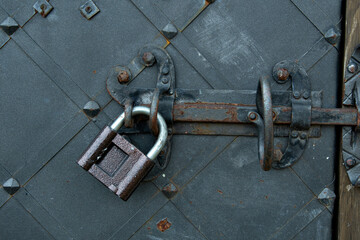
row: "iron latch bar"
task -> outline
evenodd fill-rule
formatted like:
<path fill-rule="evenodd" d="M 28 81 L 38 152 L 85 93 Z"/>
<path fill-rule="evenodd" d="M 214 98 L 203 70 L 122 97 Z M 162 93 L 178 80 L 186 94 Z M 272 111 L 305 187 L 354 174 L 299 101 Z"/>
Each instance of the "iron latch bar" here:
<path fill-rule="evenodd" d="M 235 132 L 240 135 L 259 136 L 259 156 L 261 165 L 264 170 L 268 170 L 272 167 L 278 169 L 289 167 L 295 163 L 301 156 L 310 137 L 320 137 L 320 125 L 332 125 L 358 127 L 360 118 L 357 107 L 341 108 L 321 108 L 322 92 L 312 91 L 310 81 L 304 68 L 295 62 L 283 61 L 275 65 L 273 72 L 274 79 L 280 84 L 292 80 L 292 91 L 271 91 L 268 77 L 260 78 L 258 91 L 239 90 L 189 89 L 175 89 L 175 70 L 171 58 L 164 49 L 156 47 L 146 46 L 146 52 L 155 56 L 150 64 L 144 58 L 144 50 L 126 67 L 115 67 L 111 70 L 107 80 L 107 88 L 109 93 L 119 104 L 124 105 L 130 98 L 134 106 L 146 106 L 152 108 L 154 116 L 159 111 L 168 123 L 170 130 L 173 134 L 205 134 L 228 135 Z M 119 83 L 119 69 L 127 69 L 129 77 L 131 74 L 130 69 L 134 68 L 133 63 L 139 69 L 139 63 L 143 67 L 150 67 L 155 61 L 158 66 L 159 74 L 156 88 L 131 88 L 131 80 Z M 289 143 L 281 159 L 273 163 L 273 136 L 289 136 Z M 153 127 L 149 126 L 139 125 L 136 131 L 123 129 L 122 133 L 149 131 Z M 171 69 L 170 81 L 161 78 L 169 73 L 168 69 Z M 160 91 L 163 96 L 160 100 L 159 89 L 164 89 Z M 157 102 L 154 104 L 154 96 Z"/>

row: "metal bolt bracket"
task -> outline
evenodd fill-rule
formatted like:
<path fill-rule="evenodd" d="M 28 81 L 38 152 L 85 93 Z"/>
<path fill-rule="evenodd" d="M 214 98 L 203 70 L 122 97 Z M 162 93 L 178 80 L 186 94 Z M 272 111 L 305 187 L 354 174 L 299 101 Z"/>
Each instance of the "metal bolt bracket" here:
<path fill-rule="evenodd" d="M 33 6 L 33 7 L 37 13 L 38 12 L 44 19 L 53 9 L 53 7 L 48 1 L 44 0 L 38 0 Z"/>
<path fill-rule="evenodd" d="M 94 16 L 100 12 L 100 10 L 95 4 L 92 0 L 90 0 L 85 3 L 86 4 L 81 5 L 79 9 L 80 9 L 81 14 L 88 20 L 89 20 L 94 17 Z"/>

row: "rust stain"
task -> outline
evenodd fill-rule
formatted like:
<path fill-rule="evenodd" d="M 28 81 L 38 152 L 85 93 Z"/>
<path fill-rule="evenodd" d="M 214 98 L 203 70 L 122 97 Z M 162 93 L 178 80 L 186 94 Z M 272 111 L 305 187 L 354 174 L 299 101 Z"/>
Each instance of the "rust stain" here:
<path fill-rule="evenodd" d="M 268 199 L 269 198 L 267 194 L 265 197 L 265 199 Z"/>
<path fill-rule="evenodd" d="M 157 227 L 159 231 L 163 232 L 170 228 L 172 224 L 166 219 L 168 218 L 166 218 L 162 220 L 157 223 Z"/>
<path fill-rule="evenodd" d="M 217 189 L 218 193 L 222 194 L 224 193 L 220 190 L 218 190 Z"/>
<path fill-rule="evenodd" d="M 93 74 L 96 74 L 96 70 L 95 71 L 94 69 Z"/>
<path fill-rule="evenodd" d="M 258 181 L 263 183 L 265 181 L 261 179 Z"/>
<path fill-rule="evenodd" d="M 208 122 L 238 122 L 237 111 L 237 107 L 242 106 L 247 106 L 242 104 L 222 103 L 178 103 L 174 105 L 174 118 L 177 118 L 182 121 L 193 121 L 200 118 L 201 121 Z M 202 113 L 206 113 L 208 111 L 213 111 L 222 110 L 225 114 L 220 117 L 210 118 L 204 117 Z M 189 109 L 200 110 L 200 116 L 193 116 L 193 113 L 190 111 L 186 111 Z"/>

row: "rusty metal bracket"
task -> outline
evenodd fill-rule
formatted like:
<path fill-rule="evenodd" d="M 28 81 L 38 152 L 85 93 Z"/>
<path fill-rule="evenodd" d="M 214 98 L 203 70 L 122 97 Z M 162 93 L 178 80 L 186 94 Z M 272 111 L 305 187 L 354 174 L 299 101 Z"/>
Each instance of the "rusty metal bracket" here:
<path fill-rule="evenodd" d="M 344 109 L 336 108 L 321 108 L 322 92 L 311 91 L 311 84 L 305 69 L 296 62 L 290 61 L 282 61 L 273 68 L 273 76 L 279 85 L 290 80 L 293 88 L 289 91 L 271 91 L 268 78 L 261 78 L 257 91 L 234 90 L 192 89 L 175 89 L 175 72 L 172 60 L 164 49 L 157 47 L 147 46 L 140 51 L 138 56 L 126 67 L 117 66 L 111 69 L 107 82 L 107 89 L 111 96 L 120 104 L 124 106 L 130 98 L 135 106 L 149 106 L 153 115 L 158 111 L 165 119 L 170 127 L 172 134 L 221 135 L 259 136 L 259 158 L 261 166 L 264 170 L 270 170 L 270 168 L 281 169 L 291 166 L 300 158 L 305 150 L 309 137 L 320 137 L 320 125 L 337 125 L 355 127 L 359 126 L 359 114 L 357 108 L 348 108 Z M 156 64 L 158 68 L 158 75 L 156 88 L 134 88 L 130 86 L 132 79 L 131 69 L 135 69 L 137 75 L 141 68 L 149 67 Z M 289 143 L 280 160 L 274 161 L 274 137 L 289 137 Z M 147 126 L 143 124 L 137 124 L 131 129 L 120 129 L 120 132 L 126 134 L 135 133 L 154 132 L 154 124 L 155 118 L 150 117 L 150 122 Z M 164 160 L 165 165 L 169 161 Z"/>
<path fill-rule="evenodd" d="M 107 82 L 107 88 L 110 95 L 122 105 L 124 106 L 125 112 L 125 127 L 133 127 L 133 121 L 131 118 L 131 111 L 134 105 L 139 105 L 138 100 L 142 95 L 144 98 L 144 92 L 140 90 L 132 88 L 130 85 L 133 79 L 131 69 L 142 69 L 156 65 L 158 69 L 158 73 L 156 87 L 154 90 L 148 91 L 145 94 L 147 98 L 151 99 L 149 106 L 150 108 L 150 113 L 148 125 L 150 130 L 154 135 L 158 135 L 159 129 L 158 130 L 157 117 L 159 111 L 169 125 L 169 132 L 171 130 L 173 119 L 172 111 L 173 111 L 175 80 L 175 70 L 173 62 L 170 56 L 163 48 L 149 45 L 151 46 L 146 46 L 140 50 L 137 57 L 127 66 L 116 66 L 111 69 Z M 172 134 L 170 134 L 166 141 L 166 146 L 156 159 L 155 166 L 149 175 L 146 180 L 152 179 L 159 175 L 166 167 L 169 162 L 171 153 L 171 142 Z"/>
<path fill-rule="evenodd" d="M 308 141 L 308 131 L 311 125 L 311 83 L 304 68 L 295 62 L 283 61 L 275 65 L 273 72 L 285 71 L 289 73 L 288 79 L 291 79 L 292 83 L 292 95 L 291 102 L 292 106 L 291 119 L 291 134 L 289 134 L 289 143 L 282 157 L 279 161 L 273 163 L 273 168 L 278 169 L 286 168 L 291 166 L 302 156 Z M 276 80 L 278 80 L 277 76 Z"/>

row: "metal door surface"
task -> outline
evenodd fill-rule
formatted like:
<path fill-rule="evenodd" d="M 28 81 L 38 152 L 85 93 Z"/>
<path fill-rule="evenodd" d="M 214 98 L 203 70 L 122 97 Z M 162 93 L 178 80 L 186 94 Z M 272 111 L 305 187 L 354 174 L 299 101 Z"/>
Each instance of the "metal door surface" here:
<path fill-rule="evenodd" d="M 77 164 L 78 159 L 101 129 L 113 121 L 124 110 L 108 93 L 105 83 L 113 66 L 129 64 L 143 47 L 149 44 L 163 47 L 172 58 L 176 72 L 176 88 L 183 89 L 256 90 L 261 76 L 267 75 L 271 77 L 274 65 L 283 60 L 295 61 L 305 68 L 311 82 L 311 90 L 320 93 L 321 108 L 334 108 L 338 106 L 342 84 L 339 80 L 340 67 L 339 42 L 330 42 L 327 34 L 330 29 L 341 29 L 341 0 L 256 0 L 252 1 L 224 0 L 209 1 L 201 0 L 106 0 L 39 1 L 38 10 L 33 9 L 37 0 L 0 0 L 0 23 L 10 17 L 15 31 L 10 34 L 0 30 L 0 94 L 1 110 L 0 183 L 14 177 L 21 187 L 12 195 L 0 188 L 0 239 L 331 239 L 334 233 L 333 205 L 334 197 L 322 197 L 325 193 L 329 196 L 334 191 L 335 174 L 334 167 L 338 159 L 338 137 L 334 126 L 323 126 L 315 128 L 316 135 L 310 137 L 303 155 L 292 167 L 280 170 L 263 171 L 258 163 L 258 137 L 232 134 L 212 135 L 200 129 L 198 134 L 173 134 L 169 165 L 151 181 L 143 181 L 126 202 L 122 200 Z M 133 76 L 132 87 L 153 88 L 156 84 L 157 68 L 145 68 Z M 146 153 L 155 140 L 149 133 L 128 135 L 133 144 Z M 291 83 L 279 84 L 271 78 L 270 83 L 272 90 L 291 90 Z M 284 151 L 289 137 L 275 137 L 275 148 Z M 169 22 L 178 29 L 176 35 L 165 37 L 164 28 Z M 95 102 L 96 117 L 89 115 L 85 106 L 90 100 Z"/>

